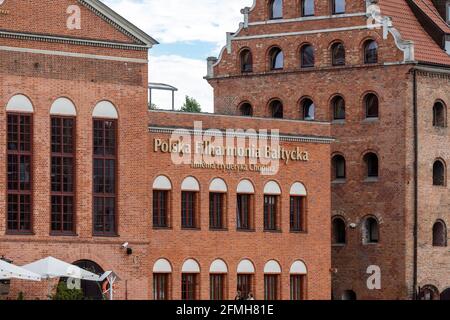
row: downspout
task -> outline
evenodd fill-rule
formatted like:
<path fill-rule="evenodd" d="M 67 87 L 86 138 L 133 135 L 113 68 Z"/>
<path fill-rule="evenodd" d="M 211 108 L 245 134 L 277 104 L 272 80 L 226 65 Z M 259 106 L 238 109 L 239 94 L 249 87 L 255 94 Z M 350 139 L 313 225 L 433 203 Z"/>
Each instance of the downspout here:
<path fill-rule="evenodd" d="M 413 233 L 414 241 L 413 281 L 413 300 L 418 300 L 417 284 L 418 286 L 418 163 L 419 159 L 418 154 L 418 118 L 417 114 L 418 108 L 417 103 L 418 99 L 417 94 L 418 94 L 417 83 L 417 71 L 415 68 L 413 71 L 413 111 L 414 133 L 414 229 Z"/>

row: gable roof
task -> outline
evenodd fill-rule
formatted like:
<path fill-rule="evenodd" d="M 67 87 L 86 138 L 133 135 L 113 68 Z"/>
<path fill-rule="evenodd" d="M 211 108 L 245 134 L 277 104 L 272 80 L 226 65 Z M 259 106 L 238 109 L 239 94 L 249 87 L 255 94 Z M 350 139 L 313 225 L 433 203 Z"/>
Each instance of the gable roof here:
<path fill-rule="evenodd" d="M 159 43 L 156 40 L 140 29 L 107 6 L 99 0 L 77 0 L 82 4 L 91 10 L 95 11 L 102 18 L 108 22 L 108 23 L 113 24 L 116 28 L 143 43 L 148 47 L 152 47 L 154 45 Z"/>
<path fill-rule="evenodd" d="M 450 56 L 436 42 L 431 36 L 423 27 L 414 13 L 407 0 L 379 0 L 379 7 L 380 5 L 382 15 L 392 17 L 393 27 L 397 29 L 401 34 L 404 40 L 410 40 L 414 42 L 415 60 L 425 63 L 450 66 Z M 427 0 L 416 0 L 414 4 L 420 5 L 428 16 L 437 24 L 442 27 L 444 27 L 439 18 L 436 16 L 437 12 L 431 1 Z"/>

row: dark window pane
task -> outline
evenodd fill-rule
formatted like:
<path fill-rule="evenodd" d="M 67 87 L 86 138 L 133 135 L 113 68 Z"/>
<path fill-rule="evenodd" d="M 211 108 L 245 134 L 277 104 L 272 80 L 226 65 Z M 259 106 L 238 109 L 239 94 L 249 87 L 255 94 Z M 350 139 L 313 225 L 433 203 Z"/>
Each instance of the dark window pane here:
<path fill-rule="evenodd" d="M 238 194 L 237 197 L 237 229 L 240 230 L 250 230 L 252 226 L 251 225 L 251 213 L 250 209 L 251 203 L 251 195 L 243 194 Z"/>
<path fill-rule="evenodd" d="M 182 227 L 185 228 L 196 228 L 197 226 L 196 215 L 196 201 L 197 193 L 195 192 L 182 192 L 182 201 L 181 205 L 182 221 Z"/>
<path fill-rule="evenodd" d="M 345 103 L 344 99 L 341 97 L 336 97 L 333 101 L 334 120 L 345 120 L 346 116 L 346 112 Z"/>
<path fill-rule="evenodd" d="M 375 41 L 371 40 L 367 41 L 364 48 L 365 58 L 365 63 L 367 64 L 371 64 L 378 63 L 378 45 Z"/>
<path fill-rule="evenodd" d="M 345 13 L 346 9 L 346 1 L 344 0 L 333 0 L 333 14 L 340 14 Z"/>
<path fill-rule="evenodd" d="M 346 226 L 344 221 L 340 218 L 335 218 L 332 222 L 332 240 L 333 244 L 345 244 L 346 242 Z"/>
<path fill-rule="evenodd" d="M 270 231 L 274 231 L 278 229 L 277 222 L 277 213 L 278 197 L 276 196 L 264 196 L 264 229 Z"/>
<path fill-rule="evenodd" d="M 290 199 L 290 225 L 291 231 L 297 231 L 295 232 L 304 231 L 304 198 L 302 197 L 296 196 L 292 196 Z"/>
<path fill-rule="evenodd" d="M 246 116 L 250 117 L 253 116 L 253 109 L 250 103 L 245 103 L 241 105 L 239 109 L 240 109 L 240 113 L 242 116 Z"/>
<path fill-rule="evenodd" d="M 309 45 L 306 45 L 302 47 L 301 52 L 301 67 L 304 68 L 310 67 L 314 67 L 315 63 L 314 50 L 313 46 Z"/>
<path fill-rule="evenodd" d="M 283 0 L 272 0 L 270 4 L 270 9 L 269 7 L 270 13 L 270 19 L 281 19 L 283 16 Z"/>
<path fill-rule="evenodd" d="M 266 275 L 264 276 L 265 288 L 265 300 L 273 301 L 279 299 L 278 292 L 279 294 L 279 275 Z"/>
<path fill-rule="evenodd" d="M 282 50 L 278 48 L 273 48 L 270 52 L 270 66 L 272 70 L 278 70 L 283 69 L 284 65 L 284 55 Z"/>
<path fill-rule="evenodd" d="M 163 228 L 168 227 L 168 197 L 169 191 L 164 191 L 154 190 L 153 193 L 153 227 Z"/>
<path fill-rule="evenodd" d="M 310 121 L 316 120 L 315 119 L 315 105 L 312 100 L 308 99 L 305 99 L 302 103 L 303 120 Z"/>
<path fill-rule="evenodd" d="M 314 0 L 302 0 L 302 6 L 301 10 L 302 10 L 301 14 L 303 17 L 308 16 L 313 16 L 314 14 Z"/>
<path fill-rule="evenodd" d="M 31 232 L 32 197 L 31 199 L 32 179 L 32 115 L 18 114 L 7 114 L 7 144 L 8 148 L 7 161 L 7 186 L 8 190 L 7 217 L 7 227 L 8 231 L 21 232 Z"/>
<path fill-rule="evenodd" d="M 334 66 L 338 66 L 345 65 L 345 56 L 346 58 L 345 48 L 343 44 L 341 43 L 337 43 L 332 46 L 332 63 Z"/>
<path fill-rule="evenodd" d="M 275 100 L 270 103 L 270 110 L 272 118 L 278 119 L 282 119 L 284 116 L 283 103 L 282 105 L 281 101 Z"/>
<path fill-rule="evenodd" d="M 213 229 L 223 229 L 224 227 L 224 194 L 218 193 L 210 193 L 210 228 Z"/>
<path fill-rule="evenodd" d="M 210 299 L 213 300 L 219 301 L 221 300 L 225 300 L 225 275 L 217 274 L 213 274 L 211 275 L 210 276 Z"/>
<path fill-rule="evenodd" d="M 377 96 L 373 94 L 368 94 L 365 99 L 366 113 L 366 117 L 369 118 L 378 118 L 379 114 L 379 101 Z"/>
<path fill-rule="evenodd" d="M 169 300 L 169 274 L 154 274 L 153 290 L 154 294 L 154 300 Z"/>
<path fill-rule="evenodd" d="M 291 275 L 290 280 L 290 284 L 291 300 L 297 301 L 300 300 L 304 300 L 304 294 L 303 290 L 304 286 L 304 281 L 305 276 L 301 275 Z"/>
<path fill-rule="evenodd" d="M 253 284 L 253 275 L 245 274 L 238 274 L 237 281 L 237 291 L 241 293 L 241 298 L 242 296 L 245 300 L 252 292 Z"/>
<path fill-rule="evenodd" d="M 197 300 L 197 274 L 182 274 L 182 300 L 186 300 L 188 301 L 193 300 Z"/>
<path fill-rule="evenodd" d="M 253 70 L 253 59 L 252 54 L 250 50 L 243 50 L 241 53 L 241 71 L 245 73 L 246 72 L 252 72 Z"/>

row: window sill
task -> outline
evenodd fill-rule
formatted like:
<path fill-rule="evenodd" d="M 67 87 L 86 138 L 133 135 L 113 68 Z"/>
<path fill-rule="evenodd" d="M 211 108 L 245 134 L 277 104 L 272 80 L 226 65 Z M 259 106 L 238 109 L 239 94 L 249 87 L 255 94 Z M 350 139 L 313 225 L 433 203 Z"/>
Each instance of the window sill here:
<path fill-rule="evenodd" d="M 230 230 L 227 228 L 210 228 L 209 230 L 212 232 L 226 232 Z"/>
<path fill-rule="evenodd" d="M 160 229 L 160 231 L 169 230 L 173 230 L 173 228 L 171 227 L 157 227 L 157 226 L 155 227 L 154 225 L 153 230 L 159 231 Z"/>
<path fill-rule="evenodd" d="M 194 227 L 182 227 L 181 230 L 184 231 L 200 231 L 201 229 L 202 228 Z"/>
<path fill-rule="evenodd" d="M 374 117 L 372 118 L 365 118 L 363 121 L 363 123 L 371 124 L 372 123 L 378 123 L 380 119 L 378 117 Z"/>
<path fill-rule="evenodd" d="M 51 232 L 50 235 L 52 237 L 77 237 L 80 236 L 76 233 L 72 233 L 74 232 L 70 233 L 56 232 Z"/>
<path fill-rule="evenodd" d="M 362 244 L 365 246 L 377 246 L 381 243 L 378 242 L 374 243 L 376 242 L 370 242 Z"/>
<path fill-rule="evenodd" d="M 332 181 L 332 184 L 344 184 L 346 183 L 346 179 L 336 179 Z"/>
<path fill-rule="evenodd" d="M 117 234 L 98 234 L 94 233 L 93 236 L 93 237 L 100 238 L 118 238 L 121 236 Z"/>
<path fill-rule="evenodd" d="M 333 124 L 339 125 L 343 125 L 347 122 L 346 121 L 345 119 L 335 119 L 337 120 L 333 120 L 332 123 Z"/>
<path fill-rule="evenodd" d="M 281 234 L 282 232 L 282 230 L 264 230 L 264 233 L 277 233 Z"/>
<path fill-rule="evenodd" d="M 341 248 L 346 247 L 346 244 L 332 244 L 332 247 L 335 248 Z"/>
<path fill-rule="evenodd" d="M 290 233 L 293 234 L 302 234 L 306 235 L 309 233 L 306 231 L 290 230 Z"/>
<path fill-rule="evenodd" d="M 238 229 L 235 231 L 239 232 L 246 233 L 254 233 L 257 231 L 254 229 Z"/>
<path fill-rule="evenodd" d="M 6 230 L 5 235 L 12 236 L 35 236 L 35 233 L 30 231 L 28 232 L 11 231 L 7 231 Z"/>
<path fill-rule="evenodd" d="M 379 182 L 379 178 L 377 177 L 369 177 L 365 179 L 364 182 L 365 183 L 374 183 Z"/>

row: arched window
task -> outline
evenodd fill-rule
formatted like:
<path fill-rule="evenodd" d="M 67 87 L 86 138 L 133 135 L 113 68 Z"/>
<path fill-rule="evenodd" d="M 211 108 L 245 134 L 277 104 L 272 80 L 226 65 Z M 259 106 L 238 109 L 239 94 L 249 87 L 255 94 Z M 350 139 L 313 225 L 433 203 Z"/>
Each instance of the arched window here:
<path fill-rule="evenodd" d="M 372 40 L 369 40 L 365 42 L 364 47 L 364 62 L 367 64 L 373 64 L 378 63 L 378 45 L 376 41 Z"/>
<path fill-rule="evenodd" d="M 333 98 L 332 102 L 333 116 L 333 120 L 345 120 L 346 116 L 346 111 L 345 100 L 340 96 L 336 96 L 338 97 Z"/>
<path fill-rule="evenodd" d="M 446 127 L 446 109 L 443 103 L 441 102 L 436 102 L 433 107 L 433 126 L 438 127 Z"/>
<path fill-rule="evenodd" d="M 170 211 L 170 200 L 172 185 L 169 179 L 165 176 L 159 176 L 154 180 L 153 187 L 153 228 L 166 228 L 170 227 L 170 222 L 171 218 Z"/>
<path fill-rule="evenodd" d="M 357 300 L 357 296 L 355 292 L 352 290 L 346 290 L 343 294 L 342 296 L 342 300 L 355 301 Z"/>
<path fill-rule="evenodd" d="M 280 48 L 276 47 L 275 47 L 271 49 L 269 53 L 270 67 L 271 70 L 279 70 L 283 69 L 284 65 L 284 56 L 283 52 Z"/>
<path fill-rule="evenodd" d="M 200 266 L 194 259 L 189 259 L 185 261 L 182 267 L 182 279 L 181 286 L 182 288 L 181 293 L 182 297 L 181 299 L 186 301 L 198 300 L 200 292 L 199 291 L 199 284 Z"/>
<path fill-rule="evenodd" d="M 269 2 L 269 18 L 272 19 L 282 19 L 283 17 L 283 0 L 272 0 L 270 1 Z"/>
<path fill-rule="evenodd" d="M 170 279 L 172 271 L 171 265 L 169 261 L 165 259 L 160 259 L 155 262 L 153 269 L 153 296 L 154 300 L 170 300 Z"/>
<path fill-rule="evenodd" d="M 447 229 L 446 225 L 443 220 L 439 220 L 434 224 L 433 229 L 433 246 L 436 247 L 446 247 L 447 245 Z"/>
<path fill-rule="evenodd" d="M 283 106 L 282 102 L 278 100 L 275 100 L 271 102 L 269 106 L 270 110 L 271 117 L 274 118 L 281 119 L 284 117 Z"/>
<path fill-rule="evenodd" d="M 226 228 L 227 214 L 226 197 L 228 190 L 225 181 L 219 178 L 216 178 L 211 182 L 209 190 L 209 196 L 210 206 L 209 210 L 210 216 L 210 230 L 222 230 Z"/>
<path fill-rule="evenodd" d="M 305 294 L 306 288 L 306 279 L 308 272 L 307 267 L 303 261 L 297 260 L 292 265 L 290 269 L 290 282 L 291 300 L 295 301 L 298 300 L 303 300 L 306 298 Z"/>
<path fill-rule="evenodd" d="M 241 116 L 252 117 L 253 115 L 253 108 L 251 104 L 249 103 L 244 103 L 239 107 L 239 111 Z"/>
<path fill-rule="evenodd" d="M 307 195 L 307 191 L 304 185 L 300 182 L 296 182 L 291 186 L 290 195 L 290 230 L 293 232 L 297 232 L 306 231 L 306 221 L 307 219 L 306 214 L 307 214 L 306 210 L 307 204 L 306 205 Z"/>
<path fill-rule="evenodd" d="M 332 220 L 332 244 L 337 245 L 342 245 L 346 244 L 346 225 L 344 220 L 340 217 L 337 217 Z"/>
<path fill-rule="evenodd" d="M 281 284 L 280 280 L 280 276 L 282 272 L 281 267 L 277 261 L 271 260 L 265 265 L 264 270 L 264 284 L 265 300 L 271 301 L 280 300 L 280 293 L 281 289 L 280 284 Z"/>
<path fill-rule="evenodd" d="M 210 269 L 210 299 L 215 301 L 219 300 L 220 301 L 225 300 L 226 296 L 227 296 L 226 291 L 226 283 L 228 271 L 228 267 L 224 261 L 220 259 L 217 259 L 211 264 Z"/>
<path fill-rule="evenodd" d="M 445 164 L 440 160 L 436 160 L 433 166 L 433 185 L 436 186 L 445 186 L 446 182 L 446 175 Z"/>
<path fill-rule="evenodd" d="M 342 180 L 346 178 L 346 163 L 345 158 L 341 155 L 335 155 L 332 160 L 333 176 L 334 180 Z"/>
<path fill-rule="evenodd" d="M 187 177 L 183 182 L 181 188 L 181 214 L 182 228 L 187 229 L 196 229 L 200 227 L 200 221 L 199 198 L 200 186 L 198 182 L 195 178 L 191 177 Z"/>
<path fill-rule="evenodd" d="M 241 72 L 244 73 L 248 73 L 253 71 L 253 59 L 252 52 L 248 49 L 243 49 L 240 54 L 241 68 Z"/>
<path fill-rule="evenodd" d="M 373 153 L 369 153 L 364 156 L 364 160 L 366 167 L 366 174 L 368 178 L 377 178 L 379 175 L 379 163 L 378 156 Z"/>
<path fill-rule="evenodd" d="M 84 296 L 84 299 L 89 300 L 103 300 L 104 298 L 102 293 L 102 289 L 100 287 L 97 282 L 90 281 L 86 280 L 81 280 L 80 286 Z M 89 260 L 80 260 L 73 263 L 72 264 L 87 271 L 91 272 L 98 275 L 103 275 L 104 271 L 97 263 Z M 67 281 L 66 279 L 64 280 L 61 279 L 61 281 Z"/>
<path fill-rule="evenodd" d="M 255 266 L 250 260 L 244 259 L 239 264 L 237 268 L 237 291 L 241 296 L 244 299 L 249 296 L 250 293 L 254 292 L 255 281 L 254 280 L 255 270 Z"/>
<path fill-rule="evenodd" d="M 343 44 L 339 42 L 332 45 L 331 49 L 332 59 L 332 65 L 335 66 L 340 66 L 345 65 L 346 55 L 345 48 Z"/>
<path fill-rule="evenodd" d="M 315 120 L 315 106 L 314 102 L 310 99 L 306 98 L 301 103 L 301 107 L 302 119 L 307 121 L 311 121 Z"/>
<path fill-rule="evenodd" d="M 378 221 L 374 218 L 373 217 L 369 217 L 364 221 L 363 228 L 363 242 L 366 244 L 375 244 L 379 242 L 379 225 Z"/>
<path fill-rule="evenodd" d="M 364 100 L 365 112 L 365 117 L 369 119 L 372 118 L 378 118 L 379 116 L 379 101 L 378 97 L 374 94 L 370 93 L 365 96 Z"/>
<path fill-rule="evenodd" d="M 314 16 L 315 12 L 314 5 L 314 0 L 302 0 L 301 3 L 301 16 L 303 17 Z"/>
<path fill-rule="evenodd" d="M 255 189 L 252 183 L 248 180 L 242 180 L 239 184 L 236 191 L 237 194 L 236 199 L 237 202 L 236 207 L 236 218 L 237 230 L 254 230 L 254 197 Z"/>
<path fill-rule="evenodd" d="M 315 63 L 314 51 L 314 47 L 312 45 L 308 44 L 301 46 L 301 67 L 304 68 L 314 67 Z"/>

